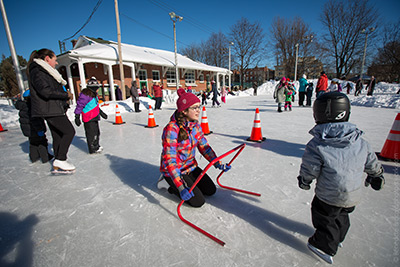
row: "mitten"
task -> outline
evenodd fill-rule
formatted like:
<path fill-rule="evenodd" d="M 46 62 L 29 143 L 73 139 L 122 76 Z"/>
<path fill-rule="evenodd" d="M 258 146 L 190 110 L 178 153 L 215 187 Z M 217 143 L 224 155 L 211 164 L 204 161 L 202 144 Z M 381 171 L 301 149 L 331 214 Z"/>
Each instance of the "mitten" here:
<path fill-rule="evenodd" d="M 301 176 L 299 176 L 297 177 L 298 181 L 298 185 L 301 189 L 306 190 L 310 190 L 311 186 L 310 187 L 310 183 L 308 183 L 304 182 L 303 177 Z"/>
<path fill-rule="evenodd" d="M 370 184 L 373 189 L 378 191 L 383 188 L 384 183 L 385 185 L 385 180 L 383 176 L 384 175 L 381 175 L 377 177 L 372 176 L 368 175 L 365 181 L 365 185 L 367 188 Z"/>
<path fill-rule="evenodd" d="M 180 196 L 182 200 L 187 201 L 193 197 L 194 196 L 193 192 L 189 192 L 189 189 L 188 188 L 184 188 L 180 193 Z"/>
<path fill-rule="evenodd" d="M 224 164 L 220 164 L 222 163 L 219 161 L 215 163 L 214 166 L 216 168 L 222 170 L 226 172 L 230 170 L 231 169 L 231 165 L 227 164 L 228 163 Z"/>
<path fill-rule="evenodd" d="M 100 116 L 105 119 L 109 118 L 108 117 L 106 113 L 105 113 L 100 109 L 99 108 L 100 112 Z"/>
<path fill-rule="evenodd" d="M 73 94 L 69 91 L 67 91 L 68 95 L 68 99 L 71 100 L 73 100 Z"/>
<path fill-rule="evenodd" d="M 79 114 L 75 114 L 75 124 L 79 127 L 81 124 L 80 115 Z"/>

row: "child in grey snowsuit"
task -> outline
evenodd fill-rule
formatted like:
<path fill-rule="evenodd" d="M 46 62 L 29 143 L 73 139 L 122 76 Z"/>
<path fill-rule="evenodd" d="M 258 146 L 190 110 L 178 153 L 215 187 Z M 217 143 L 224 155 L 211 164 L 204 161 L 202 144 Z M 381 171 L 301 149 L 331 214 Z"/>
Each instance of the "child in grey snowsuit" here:
<path fill-rule="evenodd" d="M 288 91 L 289 91 L 287 82 L 285 77 L 282 77 L 281 81 L 276 85 L 273 95 L 273 97 L 278 105 L 278 112 L 282 112 L 282 103 L 286 102 L 285 101 L 285 96 Z"/>
<path fill-rule="evenodd" d="M 314 198 L 311 205 L 312 223 L 316 229 L 314 235 L 308 239 L 308 248 L 329 263 L 333 262 L 333 257 L 336 253 L 339 246 L 344 240 L 350 226 L 349 215 L 360 201 L 362 185 L 368 186 L 370 183 L 373 190 L 380 190 L 384 184 L 383 169 L 371 147 L 362 137 L 363 132 L 353 124 L 348 122 L 350 113 L 350 102 L 346 95 L 338 92 L 332 92 L 321 95 L 314 103 L 313 108 L 316 125 L 309 133 L 314 136 L 308 143 L 305 150 L 298 179 L 300 189 L 309 190 L 313 180 L 317 179 Z M 368 174 L 364 183 L 364 172 Z"/>

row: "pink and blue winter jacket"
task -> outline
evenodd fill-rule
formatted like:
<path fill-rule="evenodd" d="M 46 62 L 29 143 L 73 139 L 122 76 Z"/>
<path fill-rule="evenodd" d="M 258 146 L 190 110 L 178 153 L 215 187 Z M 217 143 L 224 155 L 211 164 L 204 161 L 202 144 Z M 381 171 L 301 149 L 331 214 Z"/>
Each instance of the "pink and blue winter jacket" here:
<path fill-rule="evenodd" d="M 98 97 L 91 97 L 82 93 L 80 93 L 79 98 L 78 97 L 76 108 L 74 112 L 76 114 L 82 114 L 82 121 L 84 122 L 88 122 L 94 118 L 98 117 L 100 120 L 99 115 L 100 111 L 98 103 Z"/>

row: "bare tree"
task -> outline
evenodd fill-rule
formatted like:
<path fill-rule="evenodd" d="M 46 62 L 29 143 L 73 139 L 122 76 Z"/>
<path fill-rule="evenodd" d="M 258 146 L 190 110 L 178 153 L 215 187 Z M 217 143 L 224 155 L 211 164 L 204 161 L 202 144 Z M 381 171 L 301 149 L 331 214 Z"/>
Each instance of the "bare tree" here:
<path fill-rule="evenodd" d="M 389 24 L 384 27 L 383 32 L 383 36 L 382 41 L 384 47 L 378 48 L 378 52 L 375 58 L 373 63 L 368 70 L 368 75 L 373 75 L 379 80 L 383 80 L 389 82 L 399 82 L 400 78 L 400 19 L 397 23 Z"/>
<path fill-rule="evenodd" d="M 264 47 L 263 47 L 265 35 L 261 26 L 258 22 L 250 23 L 247 18 L 242 18 L 236 22 L 230 29 L 231 30 L 229 35 L 230 39 L 234 42 L 232 53 L 234 60 L 240 71 L 240 76 L 241 84 L 243 87 L 243 75 L 244 71 L 253 66 L 257 65 L 262 59 L 264 52 Z"/>
<path fill-rule="evenodd" d="M 298 57 L 305 59 L 311 55 L 311 51 L 317 51 L 315 49 L 311 49 L 312 45 L 315 48 L 315 34 L 311 31 L 309 27 L 301 18 L 297 17 L 290 19 L 280 18 L 279 16 L 274 18 L 271 29 L 272 38 L 271 38 L 274 45 L 277 64 L 284 67 L 285 75 L 293 79 L 294 75 L 296 55 L 296 47 L 298 47 Z M 298 67 L 298 73 L 305 73 L 307 60 L 302 60 Z"/>
<path fill-rule="evenodd" d="M 207 52 L 206 55 L 206 64 L 212 65 L 214 66 L 227 68 L 228 66 L 228 38 L 221 32 L 217 33 L 212 33 L 212 34 L 205 44 L 205 48 Z"/>
<path fill-rule="evenodd" d="M 179 51 L 179 53 L 188 57 L 193 60 L 205 63 L 206 61 L 206 55 L 205 46 L 203 43 L 197 44 L 193 43 L 184 48 L 180 48 Z"/>
<path fill-rule="evenodd" d="M 209 39 L 205 42 L 200 43 L 199 45 L 195 44 L 192 44 L 180 50 L 182 54 L 187 56 L 192 59 L 198 61 L 214 66 L 228 68 L 228 60 L 229 54 L 228 56 L 229 43 L 227 37 L 221 32 L 217 33 L 212 33 Z"/>
<path fill-rule="evenodd" d="M 375 10 L 369 4 L 368 0 L 349 0 L 343 1 L 329 0 L 324 6 L 320 19 L 328 33 L 323 36 L 324 44 L 327 52 L 328 50 L 329 57 L 333 59 L 337 78 L 348 75 L 351 71 L 356 69 L 360 65 L 360 59 L 363 53 L 365 36 L 361 33 L 363 29 L 369 29 L 375 27 L 376 22 L 378 17 Z M 376 30 L 369 37 L 371 41 L 376 35 Z"/>

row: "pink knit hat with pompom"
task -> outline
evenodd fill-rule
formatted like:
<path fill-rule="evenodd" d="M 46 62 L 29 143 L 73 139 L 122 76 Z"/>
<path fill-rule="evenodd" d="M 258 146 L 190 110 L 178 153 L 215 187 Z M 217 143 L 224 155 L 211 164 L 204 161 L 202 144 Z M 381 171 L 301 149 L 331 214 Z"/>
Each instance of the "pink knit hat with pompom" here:
<path fill-rule="evenodd" d="M 192 93 L 187 92 L 183 89 L 182 88 L 178 89 L 177 93 L 179 97 L 177 101 L 177 104 L 178 112 L 184 111 L 185 110 L 194 104 L 199 103 L 200 103 L 200 99 Z"/>

